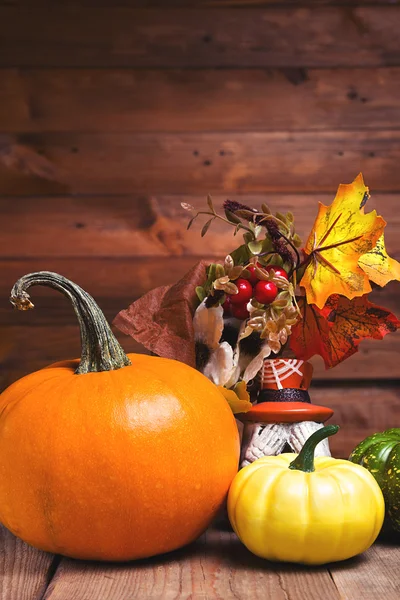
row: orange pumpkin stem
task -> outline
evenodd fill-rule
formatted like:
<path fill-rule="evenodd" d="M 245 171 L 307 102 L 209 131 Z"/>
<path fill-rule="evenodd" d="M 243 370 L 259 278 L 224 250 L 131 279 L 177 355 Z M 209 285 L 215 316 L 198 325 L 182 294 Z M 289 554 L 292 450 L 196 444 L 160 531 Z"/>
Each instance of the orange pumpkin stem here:
<path fill-rule="evenodd" d="M 18 280 L 12 288 L 10 302 L 19 310 L 26 310 L 34 308 L 27 291 L 31 286 L 40 285 L 52 288 L 64 294 L 71 302 L 79 322 L 81 337 L 81 358 L 79 366 L 75 372 L 77 374 L 115 370 L 132 364 L 128 358 L 113 333 L 100 308 L 92 297 L 76 284 L 56 273 L 42 271 L 25 275 Z"/>

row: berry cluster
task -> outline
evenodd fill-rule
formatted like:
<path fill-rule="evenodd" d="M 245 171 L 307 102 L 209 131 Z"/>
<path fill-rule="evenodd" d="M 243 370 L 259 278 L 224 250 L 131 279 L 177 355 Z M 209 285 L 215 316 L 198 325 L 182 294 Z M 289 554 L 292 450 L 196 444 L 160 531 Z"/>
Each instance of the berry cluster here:
<path fill-rule="evenodd" d="M 274 282 L 270 281 L 260 280 L 257 275 L 256 268 L 254 265 L 249 265 L 246 270 L 250 275 L 248 279 L 240 278 L 235 281 L 235 284 L 238 289 L 238 294 L 227 294 L 223 307 L 225 316 L 231 316 L 241 320 L 245 320 L 250 316 L 247 308 L 248 303 L 253 297 L 259 304 L 268 305 L 274 301 L 278 294 L 278 288 Z M 288 279 L 288 275 L 284 269 L 276 265 L 269 265 L 264 267 L 257 262 L 257 267 L 268 273 L 273 269 L 276 275 Z"/>

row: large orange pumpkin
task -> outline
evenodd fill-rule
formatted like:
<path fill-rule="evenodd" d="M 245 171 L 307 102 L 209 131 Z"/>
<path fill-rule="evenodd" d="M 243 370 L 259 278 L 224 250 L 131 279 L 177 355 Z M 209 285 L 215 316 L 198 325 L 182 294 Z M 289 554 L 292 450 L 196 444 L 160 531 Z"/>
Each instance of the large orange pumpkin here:
<path fill-rule="evenodd" d="M 54 273 L 42 272 L 24 276 L 14 285 L 11 300 L 20 309 L 33 308 L 26 290 L 32 285 L 46 285 L 59 290 L 71 299 L 81 327 L 82 359 L 57 363 L 23 378 L 9 387 L 0 397 L 0 521 L 16 535 L 37 548 L 78 558 L 112 560 L 135 559 L 169 551 L 191 542 L 205 530 L 220 509 L 237 469 L 239 454 L 239 441 L 235 421 L 227 402 L 215 386 L 199 372 L 178 361 L 142 355 L 125 355 L 93 298 L 70 281 Z"/>

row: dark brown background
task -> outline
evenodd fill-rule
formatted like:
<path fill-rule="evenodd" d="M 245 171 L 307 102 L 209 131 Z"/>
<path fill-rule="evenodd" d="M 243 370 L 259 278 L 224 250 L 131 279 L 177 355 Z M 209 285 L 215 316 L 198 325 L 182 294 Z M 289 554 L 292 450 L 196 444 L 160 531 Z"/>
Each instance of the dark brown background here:
<path fill-rule="evenodd" d="M 29 372 L 58 359 L 79 355 L 79 335 L 73 311 L 65 299 L 47 290 L 34 290 L 37 311 L 26 314 L 13 312 L 8 302 L 9 289 L 20 274 L 39 269 L 58 271 L 82 285 L 97 298 L 109 318 L 151 287 L 175 281 L 200 257 L 222 257 L 237 244 L 226 229 L 217 227 L 201 240 L 198 227 L 185 232 L 186 215 L 179 206 L 182 200 L 202 207 L 209 191 L 219 205 L 227 196 L 251 203 L 266 201 L 275 209 L 294 210 L 300 234 L 305 235 L 312 225 L 319 200 L 329 204 L 339 182 L 350 182 L 361 170 L 373 194 L 372 202 L 388 221 L 387 246 L 392 255 L 400 260 L 400 57 L 400 5 L 398 1 L 341 2 L 323 1 L 298 2 L 250 0 L 140 0 L 0 0 L 0 332 L 1 388 Z M 359 354 L 328 373 L 317 359 L 313 399 L 336 409 L 335 421 L 344 426 L 332 445 L 336 454 L 347 455 L 353 445 L 369 432 L 400 424 L 400 333 L 379 342 L 365 342 Z M 399 313 L 400 292 L 394 283 L 374 294 L 375 301 Z M 119 335 L 128 351 L 139 349 L 132 340 Z"/>

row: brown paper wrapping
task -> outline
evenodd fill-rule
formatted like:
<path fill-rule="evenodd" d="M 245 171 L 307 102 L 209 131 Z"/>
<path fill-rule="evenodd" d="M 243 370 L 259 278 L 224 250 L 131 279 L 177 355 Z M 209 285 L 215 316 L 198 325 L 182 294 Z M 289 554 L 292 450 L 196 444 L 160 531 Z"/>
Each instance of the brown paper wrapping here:
<path fill-rule="evenodd" d="M 203 285 L 206 279 L 206 269 L 209 264 L 205 261 L 200 261 L 179 281 L 174 285 L 155 288 L 133 303 L 125 310 L 121 311 L 112 323 L 122 332 L 132 337 L 147 349 L 161 357 L 176 359 L 195 368 L 195 351 L 193 321 L 194 313 L 199 302 L 195 290 L 197 286 Z"/>

